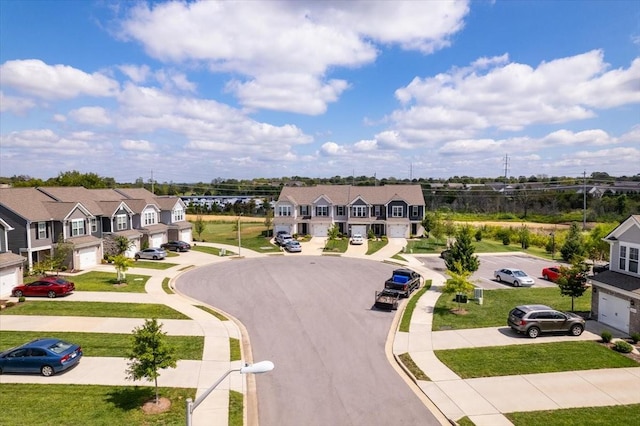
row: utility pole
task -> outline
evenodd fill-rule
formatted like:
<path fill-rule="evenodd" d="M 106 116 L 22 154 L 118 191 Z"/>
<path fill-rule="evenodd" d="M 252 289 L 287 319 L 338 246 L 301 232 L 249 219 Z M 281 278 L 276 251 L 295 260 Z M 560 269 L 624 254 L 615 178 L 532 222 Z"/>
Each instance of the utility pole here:
<path fill-rule="evenodd" d="M 153 170 L 151 170 L 151 180 L 150 178 L 151 184 L 151 191 L 154 195 L 155 194 L 154 189 L 154 185 Z"/>
<path fill-rule="evenodd" d="M 587 206 L 586 191 L 586 171 L 583 171 L 583 231 L 586 230 L 586 210 Z"/>
<path fill-rule="evenodd" d="M 505 184 L 507 183 L 508 173 L 508 169 L 509 159 L 508 154 L 505 155 L 504 164 L 504 174 Z"/>

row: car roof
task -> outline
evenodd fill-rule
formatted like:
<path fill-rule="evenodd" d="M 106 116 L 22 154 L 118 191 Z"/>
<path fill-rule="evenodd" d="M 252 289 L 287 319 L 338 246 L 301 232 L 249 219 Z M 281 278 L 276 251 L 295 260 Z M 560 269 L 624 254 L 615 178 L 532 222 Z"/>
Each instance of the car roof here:
<path fill-rule="evenodd" d="M 34 347 L 47 348 L 52 345 L 60 341 L 60 339 L 54 338 L 39 338 L 41 339 L 36 339 L 29 342 L 20 346 L 21 347 Z"/>
<path fill-rule="evenodd" d="M 529 312 L 529 311 L 550 310 L 556 310 L 546 305 L 537 304 L 533 304 L 531 305 L 520 305 L 516 307 L 518 309 Z"/>

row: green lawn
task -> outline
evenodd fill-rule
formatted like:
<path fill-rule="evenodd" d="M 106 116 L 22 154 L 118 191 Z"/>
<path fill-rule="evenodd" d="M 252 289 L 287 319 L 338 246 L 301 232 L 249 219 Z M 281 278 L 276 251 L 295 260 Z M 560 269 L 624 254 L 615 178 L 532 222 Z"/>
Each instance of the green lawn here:
<path fill-rule="evenodd" d="M 127 357 L 131 346 L 132 334 L 60 332 L 0 331 L 0 351 L 20 345 L 33 339 L 52 336 L 81 345 L 85 356 L 94 357 Z M 204 336 L 166 336 L 167 342 L 176 348 L 176 355 L 177 359 L 194 360 L 202 360 L 204 345 Z"/>
<path fill-rule="evenodd" d="M 386 238 L 382 238 L 384 239 L 369 240 L 366 255 L 370 255 L 377 252 L 378 251 L 388 244 L 388 239 Z"/>
<path fill-rule="evenodd" d="M 117 284 L 116 277 L 116 273 L 93 271 L 71 277 L 67 277 L 70 281 L 74 282 L 76 291 L 106 291 L 123 292 L 144 293 L 146 283 L 150 277 L 146 275 L 126 274 L 126 285 Z"/>
<path fill-rule="evenodd" d="M 327 240 L 323 253 L 344 253 L 348 250 L 349 240 L 348 238 L 340 238 L 342 239 Z"/>
<path fill-rule="evenodd" d="M 241 247 L 263 253 L 276 252 L 280 251 L 278 247 L 270 243 L 269 239 L 262 234 L 266 232 L 264 221 L 258 222 L 242 222 L 240 226 L 240 233 Z M 194 237 L 209 242 L 234 246 L 238 247 L 238 239 L 237 222 L 210 221 L 205 223 L 205 229 L 199 237 L 194 232 Z"/>
<path fill-rule="evenodd" d="M 446 365 L 463 379 L 482 377 L 488 377 L 584 370 L 610 368 L 635 367 L 640 366 L 637 362 L 596 342 L 577 341 L 575 342 L 561 342 L 504 346 L 498 347 L 469 348 L 450 350 L 439 350 L 435 351 L 436 356 Z"/>
<path fill-rule="evenodd" d="M 170 411 L 160 414 L 145 414 L 140 407 L 155 396 L 155 388 L 151 386 L 91 386 L 52 384 L 20 384 L 2 383 L 2 394 L 7 398 L 0 412 L 0 424 L 8 426 L 35 425 L 73 425 L 96 426 L 131 425 L 184 425 L 186 420 L 185 407 L 186 398 L 195 399 L 196 389 L 174 388 L 159 388 L 159 396 L 169 398 L 172 402 Z M 162 375 L 158 381 L 162 384 Z"/>
<path fill-rule="evenodd" d="M 418 300 L 431 286 L 433 280 L 425 280 L 423 287 L 411 296 L 404 311 L 399 327 L 399 331 L 404 332 L 409 332 L 410 328 L 410 323 L 412 315 Z"/>
<path fill-rule="evenodd" d="M 164 260 L 157 261 L 145 260 L 137 260 L 132 263 L 132 268 L 141 268 L 159 270 L 165 270 L 178 265 L 179 264 L 167 262 Z M 178 256 L 176 253 L 174 256 Z"/>
<path fill-rule="evenodd" d="M 444 294 L 440 296 L 434 308 L 433 331 L 452 329 L 462 329 L 488 327 L 506 326 L 507 317 L 510 310 L 517 305 L 528 304 L 544 304 L 566 312 L 571 309 L 571 297 L 561 296 L 559 289 L 555 288 L 516 288 L 518 289 L 484 290 L 483 306 L 471 300 L 466 304 L 460 305 L 467 311 L 467 315 L 459 315 L 452 313 L 451 309 L 458 306 L 453 300 L 453 296 Z M 588 289 L 582 297 L 575 299 L 575 312 L 590 312 L 591 294 L 591 289 Z"/>
<path fill-rule="evenodd" d="M 501 241 L 488 239 L 484 239 L 478 242 L 474 240 L 472 243 L 476 253 L 489 253 L 524 252 L 534 256 L 551 259 L 551 253 L 546 253 L 545 249 L 532 246 L 527 249 L 522 249 L 519 244 L 504 245 Z M 436 239 L 432 237 L 412 240 L 408 240 L 407 252 L 414 254 L 436 254 L 446 249 L 446 239 Z"/>
<path fill-rule="evenodd" d="M 219 249 L 214 247 L 199 245 L 198 246 L 192 247 L 192 250 L 217 256 L 220 256 L 221 249 Z M 229 251 L 226 251 L 226 256 L 234 255 L 237 253 Z"/>
<path fill-rule="evenodd" d="M 129 318 L 140 318 L 179 319 L 191 319 L 179 312 L 165 305 L 157 304 L 127 303 L 91 302 L 49 301 L 28 301 L 0 311 L 0 315 L 35 315 L 58 316 L 114 317 Z"/>
<path fill-rule="evenodd" d="M 632 424 L 635 417 L 637 420 L 640 415 L 640 404 L 634 404 L 630 405 L 620 405 L 600 407 L 585 407 L 566 409 L 543 411 L 537 411 L 513 413 L 508 413 L 504 415 L 516 426 L 581 426 L 585 425 L 594 426 L 616 426 Z"/>

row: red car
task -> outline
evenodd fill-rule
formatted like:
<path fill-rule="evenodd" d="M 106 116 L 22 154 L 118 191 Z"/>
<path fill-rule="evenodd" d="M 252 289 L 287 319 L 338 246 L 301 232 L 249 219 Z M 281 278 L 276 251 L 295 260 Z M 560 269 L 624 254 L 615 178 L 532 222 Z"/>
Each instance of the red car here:
<path fill-rule="evenodd" d="M 74 283 L 55 276 L 48 276 L 33 282 L 19 286 L 14 287 L 12 290 L 12 295 L 16 297 L 29 296 L 46 296 L 50 298 L 54 298 L 58 296 L 62 296 L 70 293 L 74 291 L 75 287 Z"/>
<path fill-rule="evenodd" d="M 560 268 L 556 266 L 552 267 L 548 267 L 543 269 L 542 272 L 542 277 L 546 280 L 554 282 L 557 280 L 560 274 Z"/>

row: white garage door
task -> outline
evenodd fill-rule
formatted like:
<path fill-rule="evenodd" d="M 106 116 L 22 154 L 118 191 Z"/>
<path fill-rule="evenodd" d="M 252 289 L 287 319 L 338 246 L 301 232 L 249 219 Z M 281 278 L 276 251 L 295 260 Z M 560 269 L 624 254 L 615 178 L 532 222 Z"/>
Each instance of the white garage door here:
<path fill-rule="evenodd" d="M 360 234 L 364 237 L 367 238 L 366 225 L 352 225 L 351 228 L 351 235 L 356 234 Z"/>
<path fill-rule="evenodd" d="M 131 241 L 131 244 L 129 248 L 125 253 L 125 256 L 130 258 L 134 258 L 136 252 L 140 250 L 139 243 L 139 239 L 138 239 Z"/>
<path fill-rule="evenodd" d="M 409 235 L 407 231 L 408 227 L 407 225 L 389 225 L 388 228 L 388 236 L 394 238 L 405 238 Z"/>
<path fill-rule="evenodd" d="M 192 230 L 190 229 L 185 229 L 187 230 L 182 230 L 180 233 L 179 240 L 189 243 L 193 242 L 192 241 Z"/>
<path fill-rule="evenodd" d="M 152 236 L 151 234 L 150 240 L 149 247 L 154 247 L 159 248 L 163 242 L 163 234 L 153 234 Z"/>
<path fill-rule="evenodd" d="M 84 248 L 79 250 L 78 254 L 79 264 L 79 269 L 84 269 L 92 267 L 97 264 L 97 259 L 96 248 L 92 247 Z"/>
<path fill-rule="evenodd" d="M 313 226 L 313 233 L 312 231 L 313 236 L 318 237 L 326 237 L 328 234 L 328 227 L 330 227 L 326 224 L 316 224 L 314 225 Z"/>
<path fill-rule="evenodd" d="M 17 278 L 17 274 L 18 268 L 8 268 L 10 269 L 0 270 L 0 297 L 6 297 L 10 296 L 12 288 L 18 284 Z"/>
<path fill-rule="evenodd" d="M 630 302 L 621 298 L 599 292 L 598 321 L 611 326 L 626 333 L 629 333 Z"/>

